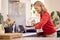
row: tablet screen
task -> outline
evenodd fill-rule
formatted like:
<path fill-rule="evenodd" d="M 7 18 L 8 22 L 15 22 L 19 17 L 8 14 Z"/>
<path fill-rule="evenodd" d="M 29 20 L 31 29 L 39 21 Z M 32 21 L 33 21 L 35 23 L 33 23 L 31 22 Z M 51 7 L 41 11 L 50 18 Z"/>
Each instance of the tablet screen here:
<path fill-rule="evenodd" d="M 24 33 L 25 31 L 23 25 L 19 25 L 18 28 L 18 32 Z"/>

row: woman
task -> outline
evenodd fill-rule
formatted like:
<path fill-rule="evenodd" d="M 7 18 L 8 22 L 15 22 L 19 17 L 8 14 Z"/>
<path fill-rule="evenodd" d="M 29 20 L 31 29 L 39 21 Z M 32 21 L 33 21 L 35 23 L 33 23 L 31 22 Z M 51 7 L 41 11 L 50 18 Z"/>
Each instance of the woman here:
<path fill-rule="evenodd" d="M 54 25 L 50 15 L 49 14 L 46 9 L 44 5 L 42 5 L 44 4 L 39 1 L 37 1 L 34 3 L 34 7 L 38 14 L 40 14 L 40 22 L 33 27 L 31 28 L 25 28 L 26 30 L 29 29 L 41 29 L 42 28 L 44 35 L 48 37 L 56 37 L 57 33 L 56 35 L 56 30 L 55 25 Z"/>

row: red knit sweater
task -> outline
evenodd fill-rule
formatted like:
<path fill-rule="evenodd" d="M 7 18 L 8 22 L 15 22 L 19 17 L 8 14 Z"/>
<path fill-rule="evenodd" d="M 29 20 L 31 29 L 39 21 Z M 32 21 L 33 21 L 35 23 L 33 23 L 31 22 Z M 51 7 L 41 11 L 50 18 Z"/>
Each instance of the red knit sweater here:
<path fill-rule="evenodd" d="M 51 19 L 51 17 L 48 12 L 43 13 L 41 14 L 41 18 L 40 22 L 36 25 L 35 26 L 36 29 L 40 29 L 42 27 L 44 34 L 47 35 L 51 34 L 57 31 L 56 30 L 56 29 Z"/>

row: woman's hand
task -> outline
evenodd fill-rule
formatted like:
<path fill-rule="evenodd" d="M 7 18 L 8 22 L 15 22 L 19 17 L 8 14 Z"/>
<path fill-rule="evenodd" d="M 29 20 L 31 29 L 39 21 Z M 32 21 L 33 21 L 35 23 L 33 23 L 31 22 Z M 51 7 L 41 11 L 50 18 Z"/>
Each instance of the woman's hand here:
<path fill-rule="evenodd" d="M 28 28 L 29 27 L 25 27 L 25 31 L 26 30 L 32 29 L 30 27 Z"/>
<path fill-rule="evenodd" d="M 25 27 L 25 30 L 36 29 L 33 27 Z"/>
<path fill-rule="evenodd" d="M 39 22 L 35 24 L 32 26 L 37 26 L 35 25 L 39 24 Z"/>

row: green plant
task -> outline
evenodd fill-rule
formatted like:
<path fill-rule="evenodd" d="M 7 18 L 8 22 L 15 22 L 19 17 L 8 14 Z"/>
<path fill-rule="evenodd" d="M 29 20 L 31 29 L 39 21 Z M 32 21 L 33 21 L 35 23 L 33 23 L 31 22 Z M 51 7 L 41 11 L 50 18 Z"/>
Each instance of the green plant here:
<path fill-rule="evenodd" d="M 58 16 L 59 16 L 60 19 L 60 12 L 58 11 L 56 11 Z"/>
<path fill-rule="evenodd" d="M 33 5 L 32 3 L 31 6 L 31 10 L 33 6 Z"/>
<path fill-rule="evenodd" d="M 1 25 L 3 21 L 3 17 L 0 12 L 0 23 Z"/>
<path fill-rule="evenodd" d="M 53 24 L 54 22 L 55 26 L 59 24 L 58 20 L 59 22 L 59 20 L 56 16 L 54 20 L 54 16 L 55 12 L 53 10 L 51 13 L 52 20 L 53 18 Z M 60 12 L 58 11 L 56 11 L 58 17 L 60 18 Z"/>
<path fill-rule="evenodd" d="M 35 13 L 35 10 L 33 8 L 33 4 L 31 4 L 31 7 L 32 13 Z"/>
<path fill-rule="evenodd" d="M 53 19 L 54 11 L 52 11 L 51 14 L 52 19 Z"/>
<path fill-rule="evenodd" d="M 32 10 L 33 13 L 35 13 L 35 10 Z"/>

